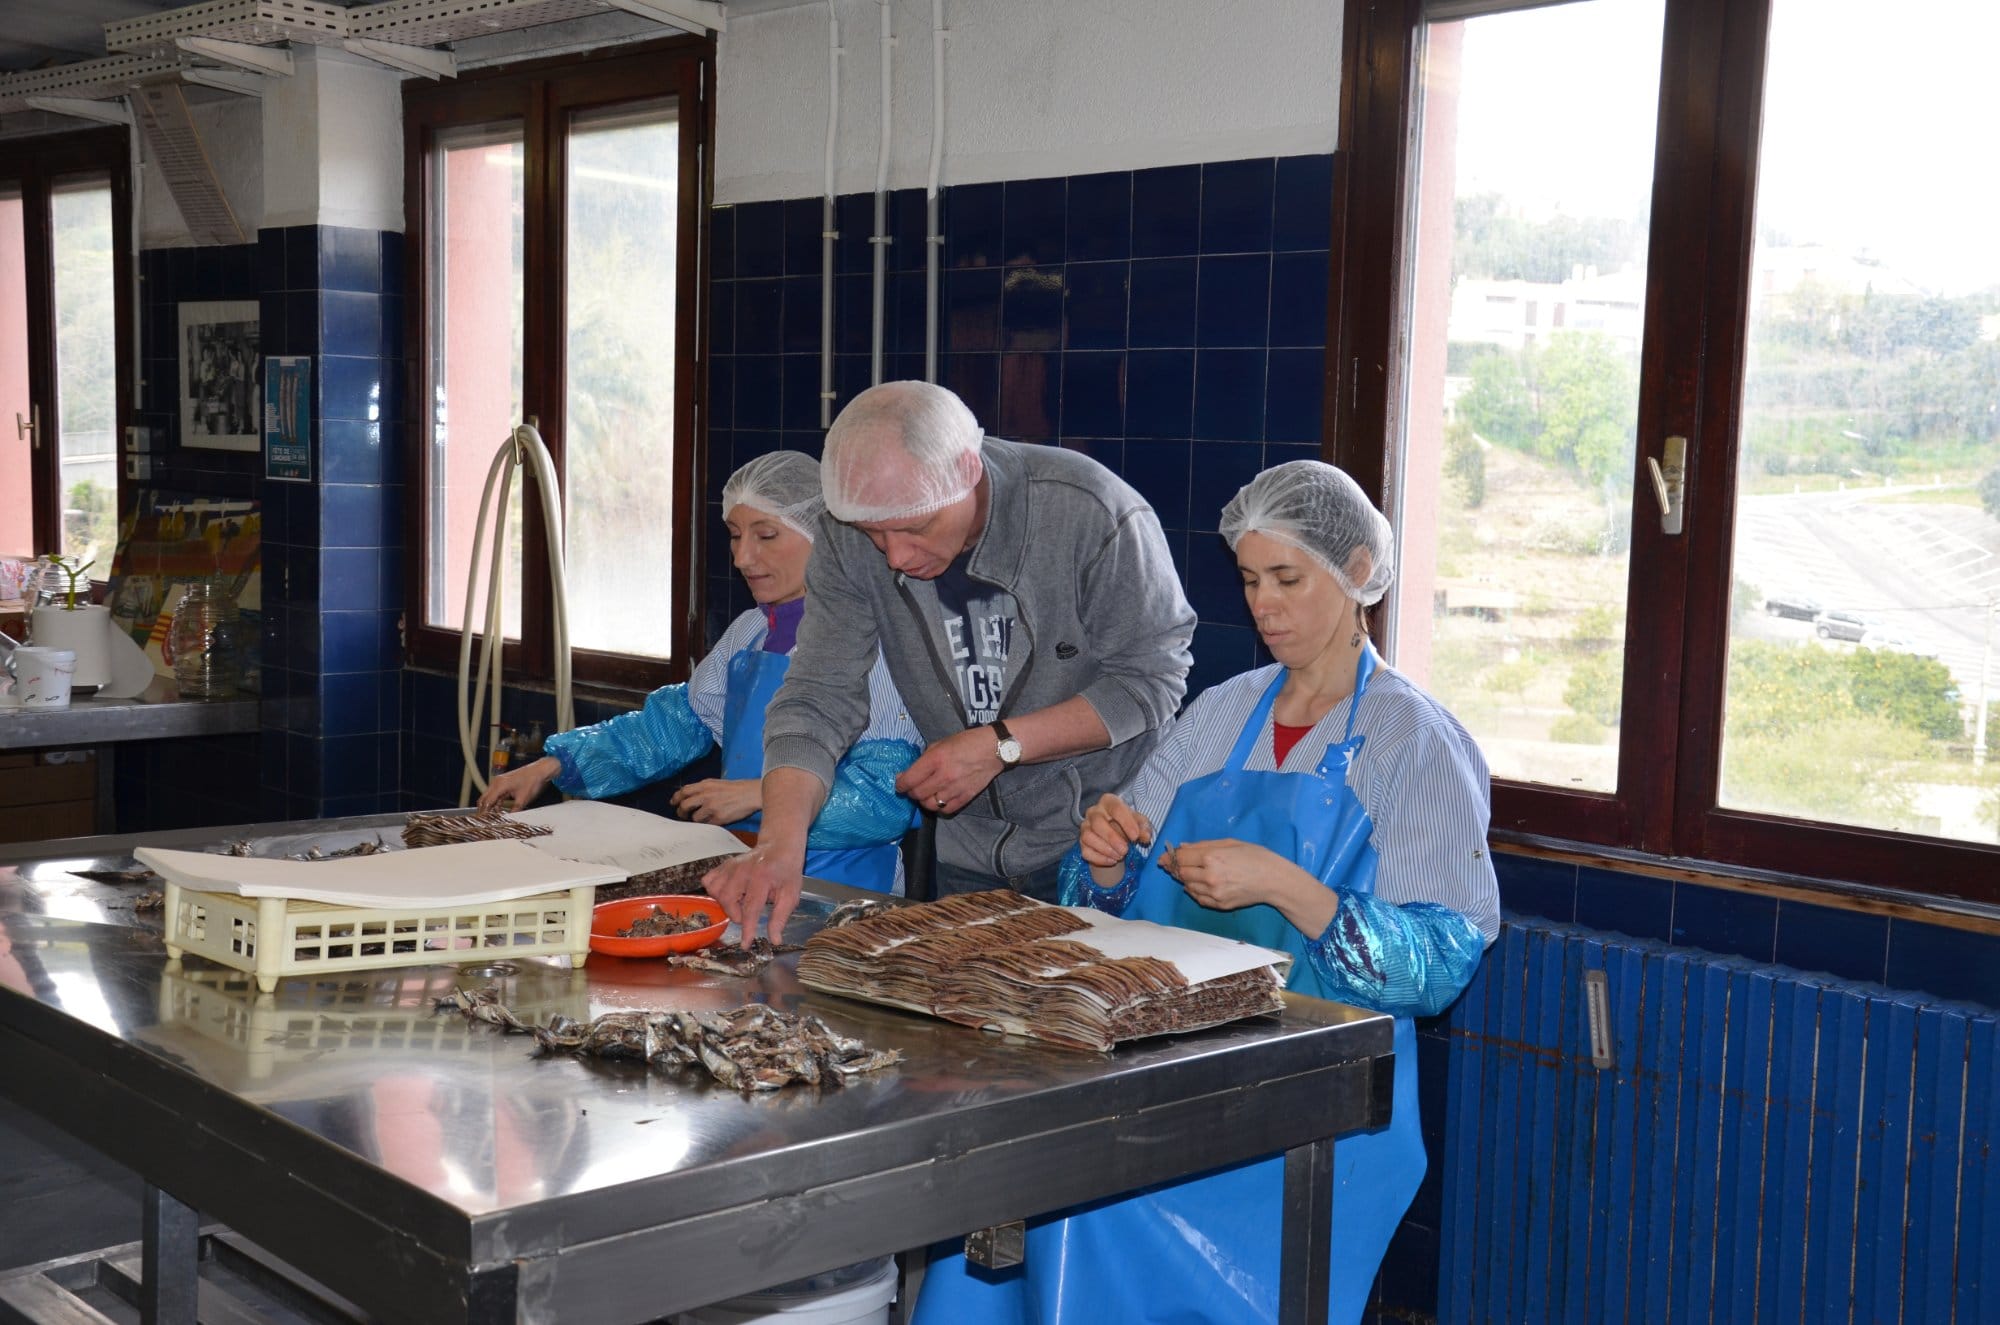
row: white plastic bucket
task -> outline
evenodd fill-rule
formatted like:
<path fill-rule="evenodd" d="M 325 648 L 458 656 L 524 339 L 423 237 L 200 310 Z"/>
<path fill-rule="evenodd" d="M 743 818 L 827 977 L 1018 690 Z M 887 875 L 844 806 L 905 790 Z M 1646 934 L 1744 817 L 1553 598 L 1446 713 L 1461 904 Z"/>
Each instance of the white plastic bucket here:
<path fill-rule="evenodd" d="M 777 1325 L 887 1325 L 890 1305 L 898 1287 L 897 1264 L 893 1257 L 851 1266 L 808 1279 L 763 1290 L 679 1315 L 679 1325 L 750 1325 L 767 1321 Z"/>

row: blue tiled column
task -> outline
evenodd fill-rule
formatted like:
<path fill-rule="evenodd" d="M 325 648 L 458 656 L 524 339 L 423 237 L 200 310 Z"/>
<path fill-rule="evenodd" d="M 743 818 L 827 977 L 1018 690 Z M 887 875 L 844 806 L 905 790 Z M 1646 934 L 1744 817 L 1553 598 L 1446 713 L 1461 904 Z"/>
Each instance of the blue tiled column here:
<path fill-rule="evenodd" d="M 261 231 L 258 253 L 266 353 L 313 356 L 315 383 L 315 479 L 310 483 L 264 482 L 267 598 L 264 738 L 260 770 L 264 814 L 288 817 L 366 813 L 398 807 L 401 705 L 402 503 L 399 408 L 402 357 L 401 234 L 323 225 Z"/>

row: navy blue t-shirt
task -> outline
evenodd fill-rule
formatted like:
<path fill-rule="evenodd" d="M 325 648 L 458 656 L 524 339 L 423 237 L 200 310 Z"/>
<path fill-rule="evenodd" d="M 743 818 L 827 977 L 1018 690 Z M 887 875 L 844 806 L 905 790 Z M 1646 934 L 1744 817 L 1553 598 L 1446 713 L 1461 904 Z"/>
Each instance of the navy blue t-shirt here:
<path fill-rule="evenodd" d="M 1014 596 L 986 583 L 974 581 L 967 573 L 967 557 L 959 557 L 933 581 L 941 606 L 944 631 L 961 700 L 968 720 L 973 725 L 989 725 L 997 715 L 1006 686 L 1011 648 L 1015 632 L 1017 605 Z"/>

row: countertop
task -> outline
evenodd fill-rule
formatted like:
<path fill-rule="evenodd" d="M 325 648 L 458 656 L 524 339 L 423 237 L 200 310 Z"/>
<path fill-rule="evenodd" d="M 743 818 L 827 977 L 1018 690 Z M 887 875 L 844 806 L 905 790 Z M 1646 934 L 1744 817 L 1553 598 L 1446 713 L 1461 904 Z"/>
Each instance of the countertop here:
<path fill-rule="evenodd" d="M 0 707 L 0 750 L 89 745 L 196 735 L 216 735 L 254 732 L 259 729 L 259 701 L 254 695 L 217 700 L 182 700 L 172 681 L 158 677 L 138 697 L 113 699 L 93 697 L 74 699 L 66 709 Z"/>

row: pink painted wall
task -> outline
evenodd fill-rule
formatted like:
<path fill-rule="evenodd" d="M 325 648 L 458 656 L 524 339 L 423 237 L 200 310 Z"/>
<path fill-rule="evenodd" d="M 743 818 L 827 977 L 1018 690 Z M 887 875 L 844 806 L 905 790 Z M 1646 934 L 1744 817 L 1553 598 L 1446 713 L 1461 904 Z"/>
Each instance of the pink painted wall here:
<path fill-rule="evenodd" d="M 0 490 L 0 556 L 33 554 L 31 458 L 30 444 L 16 435 L 15 414 L 28 415 L 30 407 L 28 371 L 23 199 L 0 197 L 0 426 Z"/>
<path fill-rule="evenodd" d="M 522 282 L 516 266 L 517 236 L 521 226 L 520 172 L 499 163 L 505 148 L 480 146 L 447 152 L 445 162 L 447 232 L 444 236 L 445 276 L 445 364 L 442 379 L 448 438 L 444 474 L 447 554 L 442 619 L 435 601 L 428 607 L 433 623 L 457 627 L 461 621 L 478 504 L 490 462 L 520 414 L 516 385 L 519 316 L 515 305 Z M 484 573 L 474 602 L 484 613 Z"/>
<path fill-rule="evenodd" d="M 1443 398 L 1450 305 L 1458 119 L 1457 99 L 1463 23 L 1428 24 L 1427 70 L 1416 241 L 1420 258 L 1411 295 L 1412 329 L 1404 434 L 1399 545 L 1400 556 L 1395 665 L 1420 684 L 1427 684 L 1432 657 L 1433 602 L 1437 573 L 1438 510 L 1443 448 Z"/>

